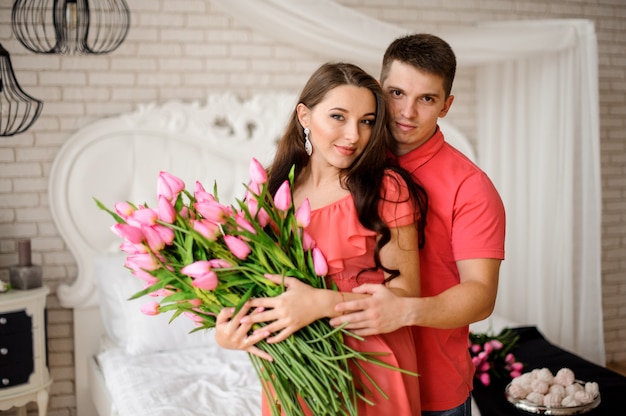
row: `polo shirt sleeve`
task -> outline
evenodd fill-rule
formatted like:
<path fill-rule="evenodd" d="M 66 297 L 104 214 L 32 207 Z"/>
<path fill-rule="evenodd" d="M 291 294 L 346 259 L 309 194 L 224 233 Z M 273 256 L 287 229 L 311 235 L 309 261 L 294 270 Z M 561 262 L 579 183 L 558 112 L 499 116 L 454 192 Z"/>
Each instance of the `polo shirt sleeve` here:
<path fill-rule="evenodd" d="M 456 197 L 451 238 L 455 261 L 468 259 L 487 258 L 504 259 L 505 229 L 505 209 L 499 194 L 491 181 L 484 172 L 479 172 L 467 178 L 459 188 Z"/>

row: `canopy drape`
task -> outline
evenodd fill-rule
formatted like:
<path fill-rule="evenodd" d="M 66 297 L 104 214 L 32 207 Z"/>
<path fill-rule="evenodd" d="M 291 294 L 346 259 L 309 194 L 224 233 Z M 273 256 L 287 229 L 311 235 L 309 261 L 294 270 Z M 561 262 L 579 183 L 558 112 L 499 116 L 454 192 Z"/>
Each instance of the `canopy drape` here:
<path fill-rule="evenodd" d="M 477 92 L 477 163 L 489 174 L 502 196 L 507 210 L 506 259 L 503 263 L 496 312 L 512 321 L 537 325 L 550 340 L 602 366 L 605 361 L 601 290 L 601 201 L 597 41 L 592 21 L 570 19 L 487 23 L 434 33 L 449 42 L 457 55 L 458 66 L 475 66 Z M 351 61 L 369 69 L 378 68 L 385 48 L 396 37 L 421 30 L 418 26 L 409 28 L 399 27 L 373 18 L 329 0 L 303 0 L 296 2 L 285 0 L 210 0 L 213 6 L 262 34 L 327 59 Z"/>

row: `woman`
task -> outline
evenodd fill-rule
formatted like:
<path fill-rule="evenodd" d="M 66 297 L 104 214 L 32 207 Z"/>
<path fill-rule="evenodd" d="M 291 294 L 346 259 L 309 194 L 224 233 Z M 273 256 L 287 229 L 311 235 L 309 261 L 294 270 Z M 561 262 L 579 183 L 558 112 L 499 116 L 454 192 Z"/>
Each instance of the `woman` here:
<path fill-rule="evenodd" d="M 387 152 L 393 143 L 386 128 L 386 114 L 384 96 L 377 81 L 358 67 L 345 63 L 328 63 L 318 68 L 304 87 L 269 171 L 269 190 L 273 194 L 288 176 L 291 167 L 295 165 L 294 202 L 298 208 L 307 198 L 311 206 L 311 222 L 306 229 L 324 254 L 329 266 L 328 278 L 338 286 L 338 291 L 312 288 L 293 278 L 286 279 L 287 292 L 279 297 L 253 300 L 234 317 L 232 308 L 223 310 L 217 318 L 216 339 L 224 348 L 241 349 L 268 359 L 269 355 L 253 345 L 274 333 L 268 342 L 279 342 L 288 335 L 317 319 L 336 316 L 334 306 L 339 302 L 365 296 L 351 293 L 352 288 L 366 282 L 384 284 L 400 296 L 418 296 L 420 288 L 418 250 L 425 212 L 425 196 L 419 187 L 413 183 L 410 176 L 387 159 Z M 359 415 L 420 415 L 418 378 L 374 365 L 363 364 L 364 368 L 389 397 L 385 399 L 358 370 L 354 370 L 355 378 L 370 390 L 366 397 L 376 404 L 372 406 L 360 400 Z M 379 358 L 392 365 L 417 373 L 413 336 L 409 328 L 402 328 L 392 333 L 367 337 L 363 342 L 346 336 L 345 342 L 353 349 L 389 353 Z M 254 322 L 270 322 L 261 330 L 249 333 Z M 278 284 L 281 277 L 271 277 Z M 264 415 L 270 412 L 264 405 Z"/>

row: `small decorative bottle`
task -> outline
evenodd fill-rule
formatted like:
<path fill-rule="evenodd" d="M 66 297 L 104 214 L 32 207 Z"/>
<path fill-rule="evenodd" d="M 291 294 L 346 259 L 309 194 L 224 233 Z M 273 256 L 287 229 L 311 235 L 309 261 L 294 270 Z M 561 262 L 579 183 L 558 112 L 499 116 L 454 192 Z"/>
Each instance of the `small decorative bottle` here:
<path fill-rule="evenodd" d="M 18 240 L 18 265 L 10 266 L 10 281 L 12 289 L 19 289 L 24 290 L 42 287 L 42 273 L 41 266 L 32 264 L 31 259 L 31 242 L 27 239 L 22 240 Z"/>

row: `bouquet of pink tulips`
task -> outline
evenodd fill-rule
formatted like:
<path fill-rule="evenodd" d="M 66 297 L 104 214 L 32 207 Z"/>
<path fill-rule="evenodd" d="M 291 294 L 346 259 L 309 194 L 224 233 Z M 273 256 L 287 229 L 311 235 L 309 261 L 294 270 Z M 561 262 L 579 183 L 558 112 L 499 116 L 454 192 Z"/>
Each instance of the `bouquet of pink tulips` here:
<path fill-rule="evenodd" d="M 304 229 L 310 221 L 310 206 L 307 201 L 296 211 L 292 203 L 293 170 L 289 181 L 285 181 L 274 196 L 268 195 L 266 170 L 254 158 L 250 165 L 251 183 L 247 186 L 246 197 L 229 207 L 220 203 L 215 189 L 212 195 L 197 181 L 193 193 L 187 191 L 182 180 L 166 172 L 161 172 L 157 180 L 158 202 L 156 209 L 127 202 L 116 203 L 112 211 L 96 200 L 100 208 L 110 213 L 117 220 L 111 229 L 124 240 L 120 247 L 128 256 L 125 264 L 132 274 L 146 282 L 146 288 L 132 297 L 158 296 L 159 301 L 148 303 L 142 307 L 144 313 L 155 314 L 173 311 L 172 320 L 182 314 L 194 320 L 199 330 L 215 327 L 215 315 L 224 307 L 235 307 L 237 311 L 250 297 L 266 297 L 279 295 L 285 289 L 263 277 L 267 273 L 296 277 L 316 288 L 326 288 L 327 265 L 324 257 Z M 258 347 L 275 358 L 270 362 L 249 354 L 259 377 L 273 414 L 304 415 L 298 400 L 303 400 L 315 415 L 357 415 L 357 399 L 367 400 L 354 384 L 350 363 L 362 370 L 360 359 L 389 367 L 375 358 L 376 353 L 362 353 L 347 347 L 342 340 L 344 335 L 355 336 L 344 330 L 332 328 L 326 320 L 318 320 L 278 344 L 258 343 Z M 277 399 L 270 399 L 272 390 Z"/>
<path fill-rule="evenodd" d="M 522 363 L 517 361 L 514 355 L 510 351 L 515 348 L 519 337 L 513 333 L 510 329 L 506 328 L 497 335 L 485 333 L 469 333 L 469 346 L 471 358 L 476 370 L 475 376 L 483 385 L 488 386 L 491 382 L 491 377 L 502 377 L 506 376 L 514 378 L 520 375 L 524 367 Z"/>

